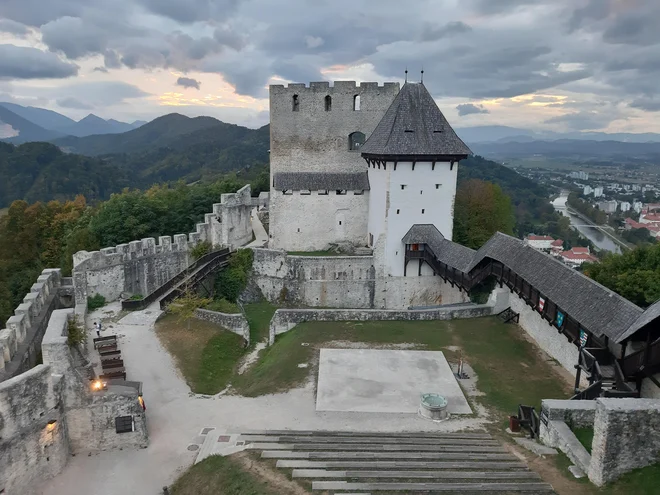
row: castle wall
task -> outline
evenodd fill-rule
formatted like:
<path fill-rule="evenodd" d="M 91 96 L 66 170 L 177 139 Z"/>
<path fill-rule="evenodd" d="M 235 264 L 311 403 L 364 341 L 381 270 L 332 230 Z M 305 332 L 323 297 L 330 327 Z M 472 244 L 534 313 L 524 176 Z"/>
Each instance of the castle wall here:
<path fill-rule="evenodd" d="M 276 249 L 285 249 L 289 251 L 314 251 L 327 249 L 331 245 L 344 243 L 359 246 L 366 246 L 367 215 L 369 200 L 369 190 L 357 195 L 354 191 L 347 191 L 345 195 L 338 195 L 333 189 L 325 195 L 313 190 L 310 194 L 303 194 L 299 191 L 294 191 L 290 194 L 272 190 L 270 201 L 270 238 L 269 247 Z"/>
<path fill-rule="evenodd" d="M 216 246 L 229 246 L 234 249 L 252 241 L 252 231 L 250 212 L 252 208 L 259 201 L 251 199 L 251 189 L 248 184 L 235 193 L 221 195 L 221 203 L 213 204 L 213 213 L 206 214 L 204 221 L 196 225 L 196 231 L 187 235 L 179 234 L 172 237 L 160 236 L 157 243 L 154 238 L 147 238 L 93 252 L 81 251 L 75 254 L 73 274 L 76 304 L 86 304 L 87 298 L 99 294 L 105 297 L 107 301 L 118 300 L 122 294 L 146 296 L 188 267 L 193 260 L 189 251 L 200 242 L 208 242 Z"/>
<path fill-rule="evenodd" d="M 37 486 L 61 472 L 68 460 L 69 448 L 61 398 L 61 377 L 52 376 L 50 366 L 40 365 L 0 384 L 0 492 L 10 494 L 34 494 Z"/>
<path fill-rule="evenodd" d="M 241 313 L 229 314 L 203 309 L 196 309 L 194 315 L 197 319 L 211 322 L 221 326 L 231 332 L 241 336 L 246 340 L 249 346 L 250 340 L 250 331 L 249 324 L 245 316 Z"/>

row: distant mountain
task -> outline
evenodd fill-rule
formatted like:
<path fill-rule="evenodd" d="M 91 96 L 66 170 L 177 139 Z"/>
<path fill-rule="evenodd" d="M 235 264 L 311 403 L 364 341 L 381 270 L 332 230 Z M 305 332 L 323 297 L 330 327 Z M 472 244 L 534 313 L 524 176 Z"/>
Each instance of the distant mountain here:
<path fill-rule="evenodd" d="M 27 107 L 12 103 L 0 102 L 0 106 L 4 107 L 21 117 L 45 129 L 61 133 L 61 129 L 68 127 L 76 123 L 76 121 L 59 113 L 49 110 L 36 107 Z"/>
<path fill-rule="evenodd" d="M 53 141 L 58 145 L 72 152 L 88 155 L 100 155 L 118 153 L 129 153 L 163 147 L 172 147 L 175 141 L 181 137 L 203 129 L 214 127 L 219 127 L 218 132 L 232 128 L 249 129 L 231 124 L 226 124 L 216 119 L 209 117 L 201 117 L 191 118 L 178 114 L 169 114 L 158 118 L 136 129 L 120 134 L 114 134 L 96 135 L 79 138 L 73 137 L 67 137 Z M 189 144 L 188 140 L 184 144 Z"/>
<path fill-rule="evenodd" d="M 559 133 L 548 131 L 534 131 L 527 129 L 495 125 L 491 126 L 480 126 L 460 128 L 455 129 L 458 135 L 469 145 L 477 143 L 510 142 L 553 141 L 562 139 L 575 140 L 604 141 L 617 141 L 635 143 L 660 142 L 660 134 L 650 133 L 616 133 L 594 132 L 579 132 Z"/>
<path fill-rule="evenodd" d="M 16 143 L 22 143 L 32 141 L 48 141 L 62 136 L 62 134 L 54 131 L 48 130 L 18 115 L 5 107 L 0 105 L 0 124 L 4 124 L 10 126 L 12 131 L 3 139 L 9 142 Z"/>
<path fill-rule="evenodd" d="M 127 132 L 136 128 L 130 124 L 111 119 L 107 121 L 93 114 L 89 115 L 67 127 L 59 129 L 65 134 L 77 137 L 84 137 L 94 135 L 115 134 Z"/>
<path fill-rule="evenodd" d="M 539 155 L 550 157 L 575 158 L 594 158 L 599 159 L 606 158 L 655 160 L 660 158 L 660 142 L 648 142 L 644 143 L 598 140 L 588 140 L 561 139 L 552 141 L 545 141 L 535 140 L 527 142 L 513 142 L 477 143 L 470 146 L 474 153 L 487 157 L 512 158 Z"/>

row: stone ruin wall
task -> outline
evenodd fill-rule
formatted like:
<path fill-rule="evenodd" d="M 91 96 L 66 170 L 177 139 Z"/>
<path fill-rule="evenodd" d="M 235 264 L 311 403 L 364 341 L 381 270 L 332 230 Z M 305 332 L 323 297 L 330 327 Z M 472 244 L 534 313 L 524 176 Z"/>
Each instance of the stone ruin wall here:
<path fill-rule="evenodd" d="M 44 482 L 61 472 L 67 463 L 69 455 L 92 453 L 104 450 L 147 447 L 146 415 L 138 401 L 138 391 L 133 387 L 110 386 L 107 391 L 91 392 L 87 362 L 82 349 L 68 347 L 68 322 L 75 317 L 75 309 L 53 310 L 48 321 L 42 344 L 43 363 L 0 384 L 0 493 L 34 494 Z M 116 416 L 134 416 L 135 432 L 116 434 L 114 421 Z"/>
<path fill-rule="evenodd" d="M 246 185 L 237 192 L 221 195 L 221 202 L 213 205 L 213 213 L 206 214 L 203 222 L 197 224 L 194 233 L 158 237 L 158 244 L 154 238 L 147 238 L 93 252 L 81 251 L 73 256 L 73 278 L 75 289 L 75 299 L 77 304 L 86 304 L 87 298 L 99 294 L 105 297 L 107 301 L 117 300 L 123 295 L 147 295 L 187 268 L 193 260 L 190 254 L 191 249 L 200 242 L 208 242 L 215 246 L 229 246 L 232 250 L 253 240 L 250 213 L 252 208 L 264 200 L 252 199 L 250 186 Z"/>
<path fill-rule="evenodd" d="M 30 369 L 37 365 L 41 348 L 41 344 L 51 313 L 56 309 L 72 305 L 72 297 L 73 288 L 71 284 L 71 279 L 63 278 L 60 269 L 45 269 L 41 274 L 21 303 L 15 310 L 13 315 L 6 321 L 6 328 L 0 331 L 0 382 L 10 378 Z"/>

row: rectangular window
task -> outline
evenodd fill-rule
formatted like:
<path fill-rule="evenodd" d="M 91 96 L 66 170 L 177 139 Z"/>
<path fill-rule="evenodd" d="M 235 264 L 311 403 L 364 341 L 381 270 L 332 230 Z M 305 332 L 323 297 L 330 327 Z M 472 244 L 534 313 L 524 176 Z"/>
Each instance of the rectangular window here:
<path fill-rule="evenodd" d="M 347 194 L 347 190 L 336 190 L 336 194 L 339 195 L 345 195 Z"/>
<path fill-rule="evenodd" d="M 342 221 L 340 221 L 338 222 L 340 226 L 342 225 Z"/>
<path fill-rule="evenodd" d="M 403 191 L 406 187 L 406 185 L 402 184 L 401 183 L 401 188 Z"/>
<path fill-rule="evenodd" d="M 420 190 L 420 195 L 423 194 L 423 190 Z"/>
<path fill-rule="evenodd" d="M 354 195 L 363 195 L 364 193 L 364 191 L 362 190 L 360 191 L 354 191 Z"/>
<path fill-rule="evenodd" d="M 120 434 L 121 433 L 131 432 L 134 431 L 134 425 L 132 416 L 122 416 L 115 418 L 115 423 L 116 433 Z"/>
<path fill-rule="evenodd" d="M 400 214 L 400 209 L 397 209 L 396 212 L 396 214 Z"/>
<path fill-rule="evenodd" d="M 422 209 L 421 212 L 423 215 L 425 213 L 425 209 Z"/>
<path fill-rule="evenodd" d="M 435 188 L 438 189 L 439 189 L 439 188 L 441 184 L 435 184 Z"/>
<path fill-rule="evenodd" d="M 292 195 L 293 193 L 293 191 L 291 190 L 284 190 L 282 191 L 284 195 Z"/>
<path fill-rule="evenodd" d="M 301 190 L 300 193 L 302 195 L 310 195 L 311 193 L 311 191 L 309 190 Z"/>
<path fill-rule="evenodd" d="M 328 190 L 319 190 L 318 193 L 318 195 L 328 195 Z"/>

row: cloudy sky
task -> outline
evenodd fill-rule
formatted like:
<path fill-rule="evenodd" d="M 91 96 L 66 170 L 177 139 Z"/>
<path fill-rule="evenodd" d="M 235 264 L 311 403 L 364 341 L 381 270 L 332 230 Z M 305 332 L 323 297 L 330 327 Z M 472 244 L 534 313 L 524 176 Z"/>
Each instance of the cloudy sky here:
<path fill-rule="evenodd" d="M 325 80 L 402 81 L 407 66 L 411 79 L 418 79 L 421 67 L 425 69 L 425 83 L 455 127 L 496 124 L 557 131 L 602 130 L 613 132 L 660 132 L 660 1 L 652 0 L 131 0 L 0 0 L 0 100 L 49 108 L 78 119 L 92 112 L 102 117 L 125 120 L 150 119 L 169 112 L 212 116 L 254 128 L 268 122 L 268 84 Z"/>

